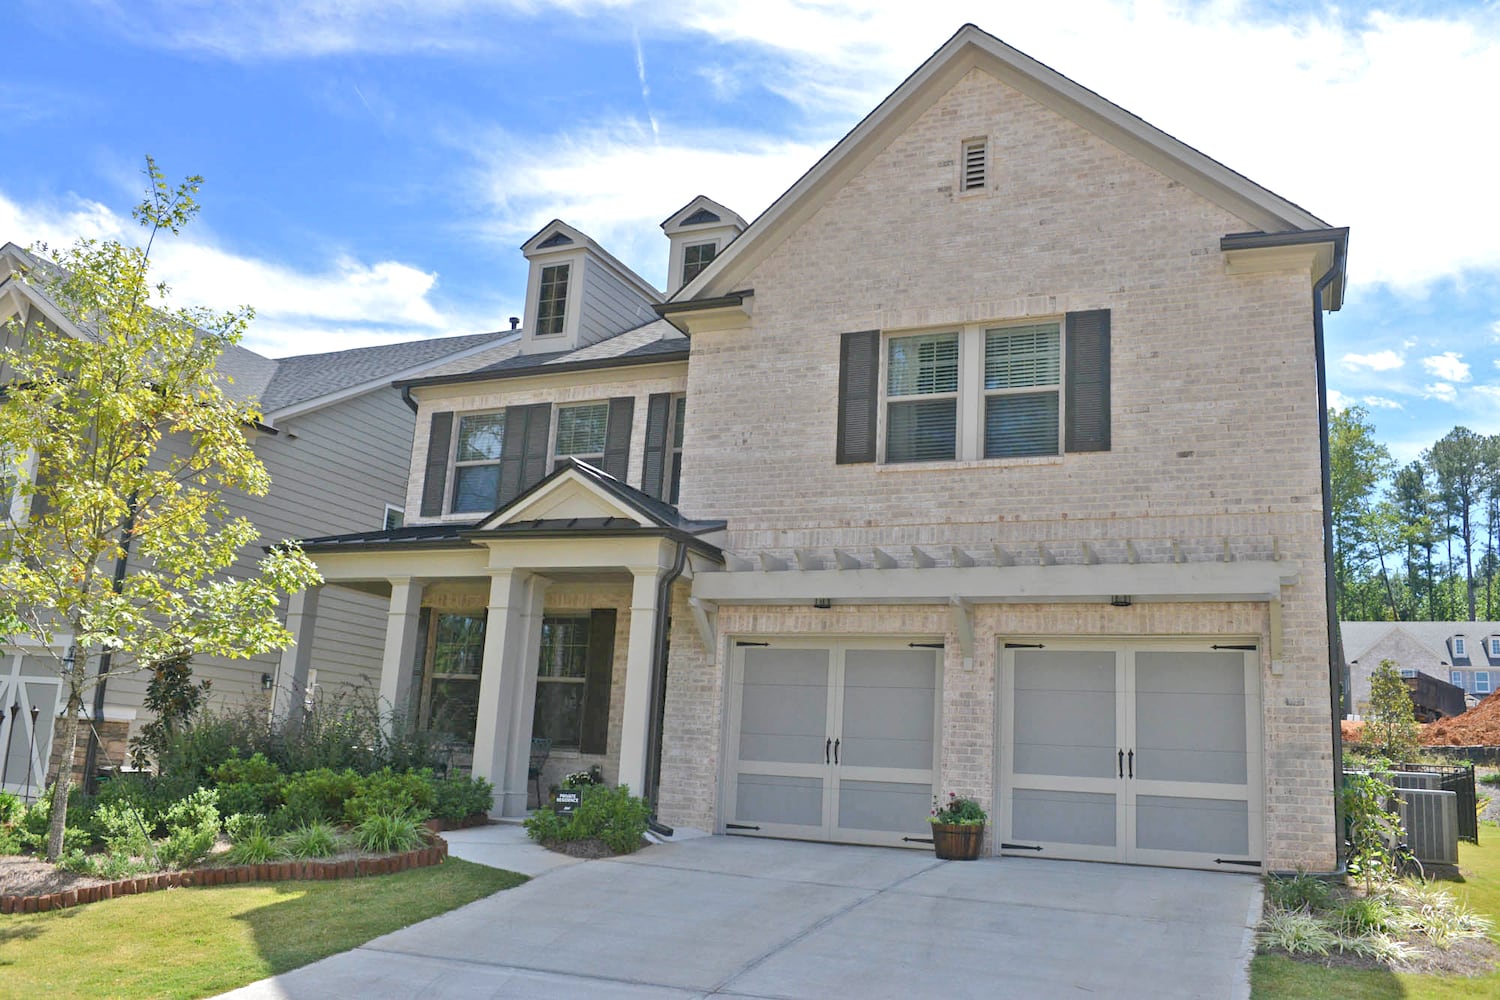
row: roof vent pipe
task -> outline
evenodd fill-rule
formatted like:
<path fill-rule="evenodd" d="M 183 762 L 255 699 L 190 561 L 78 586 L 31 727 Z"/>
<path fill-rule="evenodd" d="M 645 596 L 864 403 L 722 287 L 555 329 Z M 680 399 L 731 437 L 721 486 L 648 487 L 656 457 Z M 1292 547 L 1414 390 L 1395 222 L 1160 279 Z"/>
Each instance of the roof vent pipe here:
<path fill-rule="evenodd" d="M 510 327 L 511 331 L 517 331 L 520 321 L 520 317 L 513 316 L 509 318 Z"/>

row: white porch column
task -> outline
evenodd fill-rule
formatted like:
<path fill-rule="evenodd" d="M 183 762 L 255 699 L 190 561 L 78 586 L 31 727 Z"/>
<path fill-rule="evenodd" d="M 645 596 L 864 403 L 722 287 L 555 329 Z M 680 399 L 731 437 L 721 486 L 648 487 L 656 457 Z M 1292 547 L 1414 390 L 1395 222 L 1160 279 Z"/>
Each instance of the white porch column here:
<path fill-rule="evenodd" d="M 659 610 L 656 605 L 658 582 L 662 569 L 659 565 L 631 567 L 633 586 L 621 734 L 618 783 L 628 785 L 632 793 L 638 795 L 642 793 L 648 765 L 651 689 L 650 683 L 656 621 Z"/>
<path fill-rule="evenodd" d="M 271 708 L 271 721 L 279 726 L 292 718 L 304 700 L 316 626 L 317 608 L 322 586 L 313 586 L 290 596 L 286 625 L 295 643 L 283 650 L 277 668 Z"/>
<path fill-rule="evenodd" d="M 508 569 L 492 571 L 477 709 L 473 772 L 496 785 L 495 801 L 490 814 L 498 816 L 523 816 L 527 806 L 526 776 L 534 690 L 536 646 L 539 641 L 542 582 L 523 570 Z M 532 690 L 527 692 L 527 674 L 533 679 Z"/>
<path fill-rule="evenodd" d="M 409 705 L 410 684 L 415 661 L 418 619 L 420 612 L 423 581 L 408 577 L 391 578 L 391 594 L 382 659 L 379 695 L 381 710 L 398 714 L 406 711 Z"/>

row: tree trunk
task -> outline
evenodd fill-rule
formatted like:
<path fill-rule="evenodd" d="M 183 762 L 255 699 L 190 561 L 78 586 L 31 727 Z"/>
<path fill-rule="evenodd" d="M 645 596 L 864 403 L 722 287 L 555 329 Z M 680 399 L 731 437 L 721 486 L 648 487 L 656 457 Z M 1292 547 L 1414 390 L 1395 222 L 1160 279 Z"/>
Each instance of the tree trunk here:
<path fill-rule="evenodd" d="M 58 744 L 61 750 L 61 756 L 55 783 L 47 848 L 47 858 L 55 862 L 61 855 L 64 837 L 68 797 L 71 785 L 82 701 L 81 692 L 75 687 L 70 685 L 69 695 Z"/>
<path fill-rule="evenodd" d="M 1465 575 L 1468 621 L 1476 621 L 1476 596 L 1472 566 L 1472 530 L 1469 507 L 1465 506 L 1461 520 L 1463 546 L 1465 562 Z"/>

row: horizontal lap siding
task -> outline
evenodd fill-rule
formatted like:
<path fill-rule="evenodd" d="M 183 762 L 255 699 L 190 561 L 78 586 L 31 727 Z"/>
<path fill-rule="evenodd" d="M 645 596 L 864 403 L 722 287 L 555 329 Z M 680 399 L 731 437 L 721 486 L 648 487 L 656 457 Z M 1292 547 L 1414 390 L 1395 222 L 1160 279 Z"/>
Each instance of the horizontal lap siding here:
<path fill-rule="evenodd" d="M 578 347 L 586 346 L 657 319 L 649 302 L 636 291 L 608 271 L 596 261 L 588 259 L 583 266 L 584 285 L 580 309 Z"/>

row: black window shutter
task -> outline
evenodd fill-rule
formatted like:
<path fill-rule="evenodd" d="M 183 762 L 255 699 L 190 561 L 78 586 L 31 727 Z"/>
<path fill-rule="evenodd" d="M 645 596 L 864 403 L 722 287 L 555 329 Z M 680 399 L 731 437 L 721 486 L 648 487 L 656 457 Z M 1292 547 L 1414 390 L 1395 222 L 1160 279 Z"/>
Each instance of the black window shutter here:
<path fill-rule="evenodd" d="M 450 411 L 432 413 L 420 509 L 420 514 L 425 517 L 440 516 L 443 512 L 443 503 L 446 484 L 454 414 Z"/>
<path fill-rule="evenodd" d="M 836 464 L 849 464 L 875 462 L 877 455 L 877 438 L 880 353 L 880 331 L 863 331 L 843 334 L 841 338 Z"/>
<path fill-rule="evenodd" d="M 648 404 L 641 490 L 650 496 L 659 499 L 664 498 L 668 454 L 671 431 L 671 395 L 667 393 L 650 394 Z"/>
<path fill-rule="evenodd" d="M 539 403 L 524 408 L 529 411 L 525 436 L 522 475 L 519 491 L 524 491 L 543 479 L 551 469 L 548 449 L 551 426 L 551 403 Z"/>
<path fill-rule="evenodd" d="M 1111 447 L 1110 356 L 1110 310 L 1095 310 L 1066 314 L 1066 413 L 1065 452 L 1109 451 Z"/>
<path fill-rule="evenodd" d="M 628 396 L 612 398 L 609 405 L 603 466 L 606 473 L 623 483 L 627 476 L 631 427 L 633 418 L 634 398 Z"/>
<path fill-rule="evenodd" d="M 590 614 L 583 713 L 580 741 L 580 752 L 587 754 L 607 754 L 608 721 L 613 669 L 616 614 L 615 609 L 593 609 Z"/>
<path fill-rule="evenodd" d="M 543 478 L 548 471 L 547 448 L 550 431 L 550 403 L 507 407 L 502 445 L 496 505 L 503 505 Z"/>

